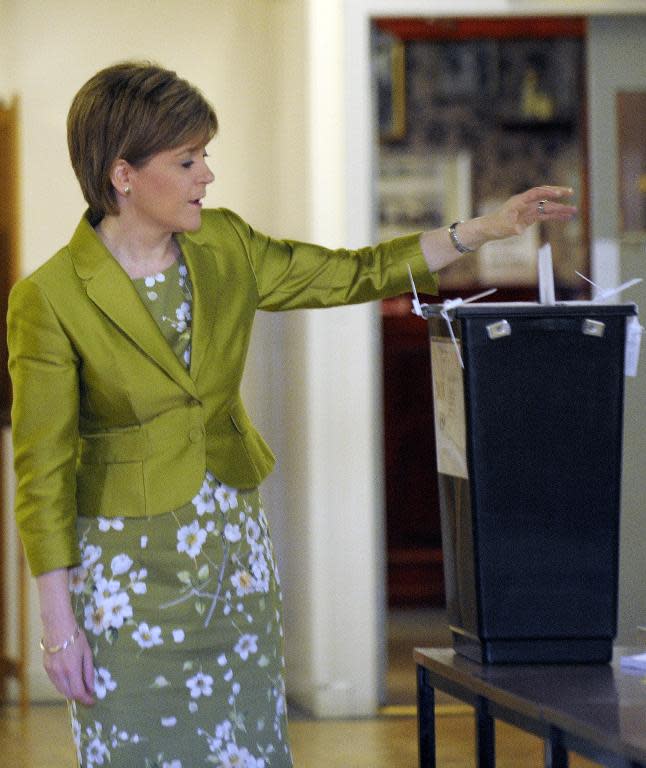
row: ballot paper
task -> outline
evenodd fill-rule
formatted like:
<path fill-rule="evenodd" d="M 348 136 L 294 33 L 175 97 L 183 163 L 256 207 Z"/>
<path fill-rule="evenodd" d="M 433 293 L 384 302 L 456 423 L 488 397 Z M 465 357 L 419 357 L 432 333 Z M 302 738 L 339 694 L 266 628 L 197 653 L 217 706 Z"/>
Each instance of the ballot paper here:
<path fill-rule="evenodd" d="M 538 269 L 539 300 L 541 304 L 553 305 L 556 303 L 555 298 L 555 292 L 552 253 L 550 244 L 547 243 L 539 248 L 537 265 Z"/>

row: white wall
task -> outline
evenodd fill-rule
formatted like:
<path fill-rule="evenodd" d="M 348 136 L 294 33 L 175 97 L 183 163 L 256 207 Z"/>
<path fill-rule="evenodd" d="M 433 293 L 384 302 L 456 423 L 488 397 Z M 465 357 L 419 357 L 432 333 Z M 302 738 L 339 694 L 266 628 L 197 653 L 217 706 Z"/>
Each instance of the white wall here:
<path fill-rule="evenodd" d="M 189 0 L 162 2 L 51 0 L 45 5 L 37 0 L 0 0 L 0 65 L 8 64 L 0 79 L 0 95 L 18 93 L 22 106 L 22 273 L 31 271 L 68 240 L 85 206 L 68 161 L 65 132 L 66 113 L 74 93 L 94 71 L 119 59 L 150 58 L 174 69 L 198 85 L 217 108 L 222 130 L 209 150 L 216 179 L 207 196 L 206 204 L 231 206 L 261 228 L 277 233 L 305 220 L 307 194 L 298 193 L 293 180 L 303 177 L 304 155 L 302 62 L 291 58 L 289 48 L 281 44 L 283 37 L 298 45 L 303 38 L 303 16 L 299 0 L 235 0 Z M 280 411 L 265 407 L 281 401 L 277 378 L 282 334 L 281 323 L 274 318 L 259 317 L 245 383 L 251 413 L 281 442 Z M 30 674 L 34 696 L 49 696 L 53 690 L 42 672 L 37 644 L 39 623 L 36 599 L 33 593 Z M 270 500 L 281 499 L 280 485 L 273 478 L 266 489 Z M 280 518 L 276 524 L 278 549 L 284 551 Z M 296 236 L 304 236 L 306 228 L 296 226 Z M 291 134 L 281 129 L 289 121 Z M 12 42 L 5 49 L 5 36 Z"/>
<path fill-rule="evenodd" d="M 0 23 L 0 101 L 7 100 L 9 90 L 10 76 L 9 31 L 9 27 L 7 23 Z M 7 0 L 0 0 L 0 20 L 8 18 L 7 4 Z"/>

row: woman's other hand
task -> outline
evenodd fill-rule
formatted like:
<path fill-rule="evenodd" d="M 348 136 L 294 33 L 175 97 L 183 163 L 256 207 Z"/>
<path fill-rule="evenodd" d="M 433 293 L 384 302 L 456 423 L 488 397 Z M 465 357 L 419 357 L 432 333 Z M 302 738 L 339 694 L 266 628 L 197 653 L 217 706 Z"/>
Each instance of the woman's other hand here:
<path fill-rule="evenodd" d="M 94 668 L 92 652 L 84 632 L 78 627 L 72 608 L 68 584 L 68 568 L 62 568 L 42 574 L 37 577 L 41 617 L 43 625 L 43 665 L 50 679 L 58 691 L 68 699 L 72 699 L 86 705 L 92 705 L 94 701 Z"/>
<path fill-rule="evenodd" d="M 60 693 L 68 700 L 74 700 L 90 707 L 94 702 L 94 667 L 92 653 L 84 631 L 74 625 L 72 631 L 66 634 L 56 635 L 57 639 L 53 646 L 46 636 L 43 641 L 43 664 L 49 678 Z M 56 648 L 67 641 L 67 646 L 53 652 L 47 649 Z"/>

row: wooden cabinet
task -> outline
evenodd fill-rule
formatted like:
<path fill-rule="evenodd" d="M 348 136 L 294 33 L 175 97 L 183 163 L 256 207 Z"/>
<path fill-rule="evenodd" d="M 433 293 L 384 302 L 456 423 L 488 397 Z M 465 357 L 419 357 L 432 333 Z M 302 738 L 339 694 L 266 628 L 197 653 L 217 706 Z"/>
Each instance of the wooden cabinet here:
<path fill-rule="evenodd" d="M 430 370 L 430 349 L 427 340 L 427 323 L 410 313 L 410 301 L 404 297 L 384 302 L 382 315 L 383 341 L 386 489 L 389 602 L 393 605 L 426 603 L 439 605 L 444 601 L 441 542 Z"/>

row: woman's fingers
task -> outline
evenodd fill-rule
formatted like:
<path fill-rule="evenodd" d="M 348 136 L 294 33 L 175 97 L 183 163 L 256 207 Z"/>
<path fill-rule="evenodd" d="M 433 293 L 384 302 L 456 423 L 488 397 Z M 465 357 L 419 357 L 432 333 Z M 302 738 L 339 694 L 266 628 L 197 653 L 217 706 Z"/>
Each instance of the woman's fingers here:
<path fill-rule="evenodd" d="M 89 706 L 94 703 L 93 693 L 94 671 L 91 649 L 83 632 L 81 632 L 74 645 L 53 654 L 44 653 L 44 666 L 50 679 L 59 692 L 68 699 L 72 699 Z"/>
<path fill-rule="evenodd" d="M 574 193 L 572 188 L 566 187 L 543 185 L 529 190 L 521 196 L 526 207 L 528 215 L 536 220 L 549 219 L 568 220 L 576 214 L 578 208 L 567 201 Z"/>
<path fill-rule="evenodd" d="M 83 656 L 83 680 L 86 694 L 91 698 L 94 696 L 94 683 L 95 673 L 92 653 L 88 643 L 84 637 L 86 647 Z"/>
<path fill-rule="evenodd" d="M 568 203 L 568 199 L 573 193 L 572 188 L 546 185 L 541 185 L 509 198 L 499 211 L 499 221 L 500 233 L 503 237 L 522 233 L 526 228 L 539 221 L 567 221 L 577 214 L 577 207 Z"/>

